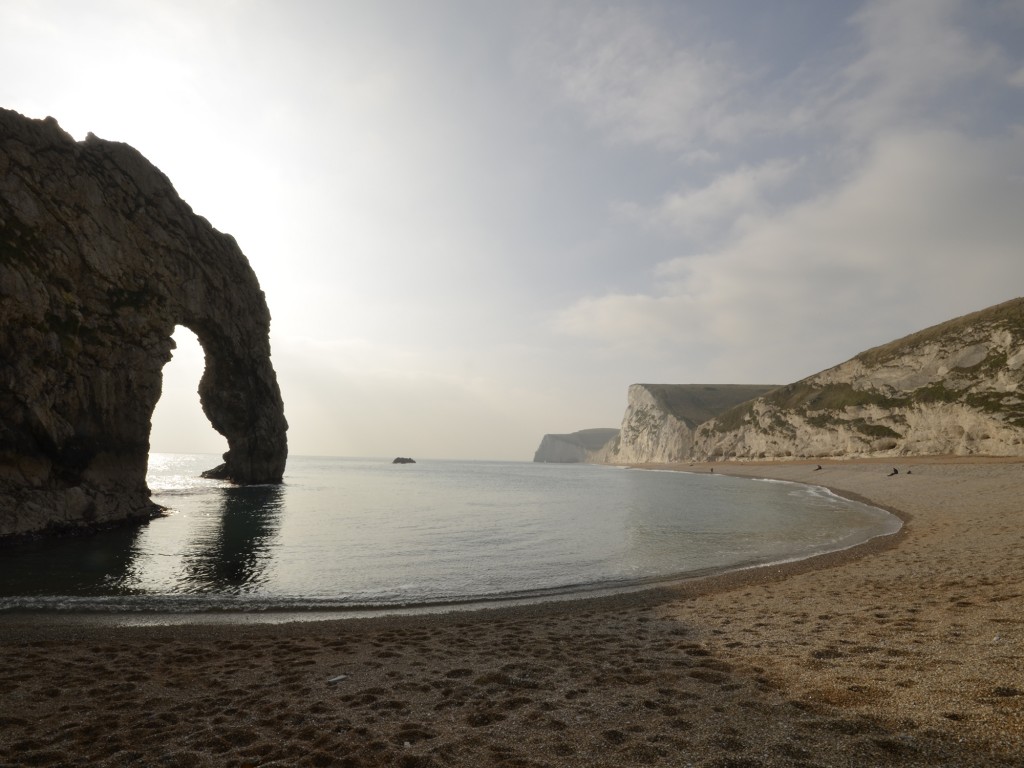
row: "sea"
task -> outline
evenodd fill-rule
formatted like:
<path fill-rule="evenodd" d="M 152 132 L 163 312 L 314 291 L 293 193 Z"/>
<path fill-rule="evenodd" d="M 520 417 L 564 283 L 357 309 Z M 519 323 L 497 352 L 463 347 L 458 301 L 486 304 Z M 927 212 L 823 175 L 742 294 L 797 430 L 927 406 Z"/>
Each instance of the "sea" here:
<path fill-rule="evenodd" d="M 31 542 L 0 550 L 0 612 L 185 614 L 328 611 L 340 616 L 555 599 L 634 589 L 705 574 L 793 560 L 849 547 L 898 530 L 901 521 L 881 509 L 840 497 L 822 487 L 721 475 L 575 464 L 427 460 L 395 465 L 389 459 L 290 457 L 283 484 L 239 487 L 199 476 L 221 460 L 211 455 L 152 454 L 147 478 L 155 501 L 168 512 L 144 524 L 83 536 Z"/>

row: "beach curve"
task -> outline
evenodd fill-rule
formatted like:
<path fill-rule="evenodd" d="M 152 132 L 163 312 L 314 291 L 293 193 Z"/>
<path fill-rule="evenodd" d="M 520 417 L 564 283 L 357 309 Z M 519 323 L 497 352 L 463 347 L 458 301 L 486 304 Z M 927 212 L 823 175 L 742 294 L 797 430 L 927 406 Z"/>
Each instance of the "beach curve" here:
<path fill-rule="evenodd" d="M 899 514 L 906 523 L 900 533 L 855 548 L 782 565 L 725 574 L 613 597 L 438 615 L 323 622 L 312 624 L 128 627 L 44 623 L 13 617 L 0 618 L 0 712 L 0 761 L 44 765 L 118 765 L 133 762 L 192 765 L 861 765 L 866 764 L 1017 765 L 1024 750 L 1024 600 L 1016 564 L 1024 547 L 1019 507 L 1024 462 L 1014 459 L 900 459 L 901 474 L 886 477 L 893 460 L 809 463 L 715 464 L 715 471 L 812 483 Z"/>

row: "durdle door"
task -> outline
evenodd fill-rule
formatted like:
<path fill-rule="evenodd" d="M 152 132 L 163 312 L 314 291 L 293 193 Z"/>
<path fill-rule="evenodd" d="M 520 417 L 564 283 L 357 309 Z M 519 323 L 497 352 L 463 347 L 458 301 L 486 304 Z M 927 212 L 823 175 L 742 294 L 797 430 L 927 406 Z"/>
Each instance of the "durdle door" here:
<path fill-rule="evenodd" d="M 34 120 L 0 108 L 0 537 L 149 518 L 157 511 L 146 483 L 151 417 L 161 393 L 162 368 L 170 358 L 174 326 L 183 325 L 198 335 L 207 363 L 199 388 L 203 411 L 230 445 L 223 464 L 210 473 L 241 484 L 281 482 L 287 456 L 286 421 L 269 345 L 270 313 L 256 276 L 233 238 L 216 230 L 179 198 L 169 180 L 132 147 L 94 137 L 78 143 L 51 118 Z"/>

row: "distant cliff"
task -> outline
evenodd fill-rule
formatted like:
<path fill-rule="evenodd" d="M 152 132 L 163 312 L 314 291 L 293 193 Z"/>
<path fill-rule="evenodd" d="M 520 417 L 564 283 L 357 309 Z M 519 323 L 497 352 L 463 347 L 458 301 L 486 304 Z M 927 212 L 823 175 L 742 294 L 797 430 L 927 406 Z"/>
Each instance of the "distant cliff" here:
<path fill-rule="evenodd" d="M 740 405 L 697 427 L 690 456 L 701 459 L 938 455 L 947 454 L 1024 455 L 1024 297 L 941 324 L 865 352 L 840 365 Z"/>
<path fill-rule="evenodd" d="M 691 457 L 694 430 L 702 423 L 738 404 L 752 399 L 773 389 L 774 385 L 693 384 L 689 385 L 636 384 L 629 386 L 627 406 L 622 422 L 617 445 L 611 446 L 603 460 L 610 463 L 658 463 L 683 461 Z"/>
<path fill-rule="evenodd" d="M 617 438 L 619 430 L 612 428 L 594 428 L 567 434 L 548 434 L 544 436 L 534 456 L 533 462 L 566 463 L 600 463 L 603 459 L 605 447 Z"/>

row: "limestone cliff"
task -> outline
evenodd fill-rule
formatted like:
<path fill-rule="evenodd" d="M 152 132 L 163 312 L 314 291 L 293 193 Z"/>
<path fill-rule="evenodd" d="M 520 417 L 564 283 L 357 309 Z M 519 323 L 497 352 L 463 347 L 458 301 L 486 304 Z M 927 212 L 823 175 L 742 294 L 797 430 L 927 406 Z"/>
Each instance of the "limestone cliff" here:
<path fill-rule="evenodd" d="M 255 275 L 233 238 L 216 230 L 181 200 L 168 179 L 132 147 L 90 137 L 77 143 L 51 117 L 39 122 L 0 108 L 0 518 L 0 536 L 59 528 L 72 528 L 146 517 L 155 512 L 145 480 L 151 416 L 161 392 L 161 371 L 170 356 L 174 326 L 185 325 L 197 335 L 206 353 L 206 368 L 200 386 L 201 406 L 214 427 L 227 438 L 229 449 L 216 475 L 241 483 L 280 482 L 287 457 L 286 422 L 269 346 L 269 311 Z"/>
<path fill-rule="evenodd" d="M 775 391 L 725 413 L 699 427 L 694 437 L 693 456 L 701 459 L 932 455 L 941 454 L 1024 455 L 1024 299 L 1019 298 L 933 327 L 860 354 L 845 363 Z"/>
<path fill-rule="evenodd" d="M 544 436 L 534 456 L 533 462 L 564 463 L 602 463 L 607 444 L 618 437 L 619 430 L 612 428 L 594 428 L 567 434 L 548 434 Z"/>
<path fill-rule="evenodd" d="M 772 389 L 774 385 L 674 385 L 634 384 L 629 387 L 627 407 L 622 422 L 618 444 L 609 451 L 604 460 L 614 463 L 659 463 L 683 461 L 691 456 L 694 431 L 698 425 L 740 403 L 747 401 Z"/>

